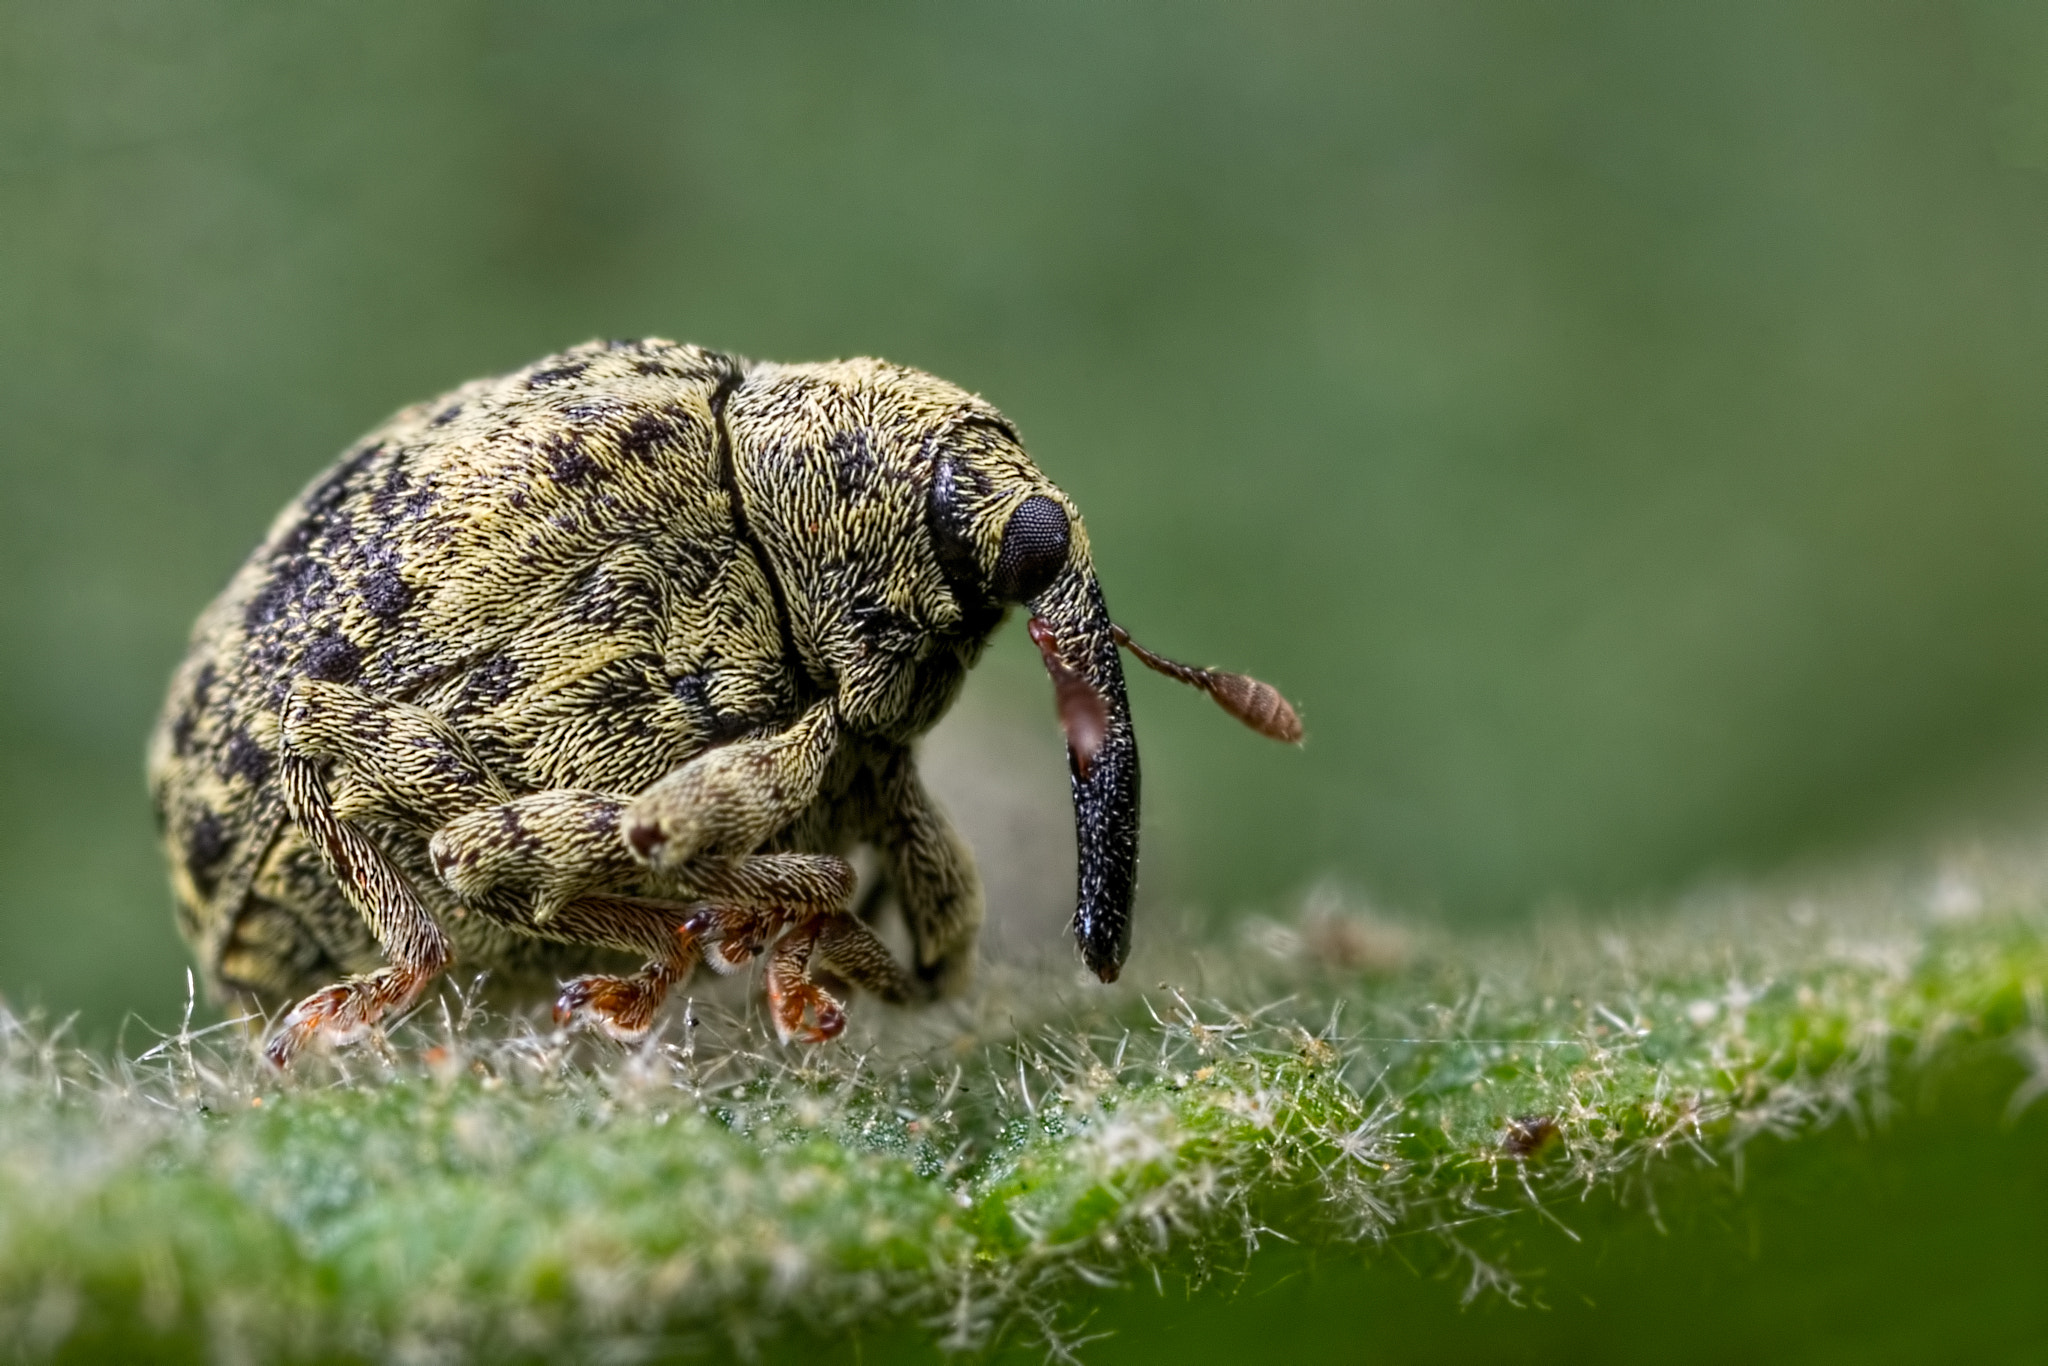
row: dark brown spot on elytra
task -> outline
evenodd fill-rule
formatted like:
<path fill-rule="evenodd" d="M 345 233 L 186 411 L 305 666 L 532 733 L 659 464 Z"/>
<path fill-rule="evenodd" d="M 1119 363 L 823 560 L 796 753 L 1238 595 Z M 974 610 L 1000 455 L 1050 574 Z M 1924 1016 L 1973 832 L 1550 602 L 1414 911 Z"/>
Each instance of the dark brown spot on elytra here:
<path fill-rule="evenodd" d="M 174 753 L 182 757 L 190 753 L 191 739 L 201 717 L 210 703 L 212 689 L 217 676 L 215 664 L 209 662 L 199 670 L 185 704 L 172 726 L 171 733 Z"/>
<path fill-rule="evenodd" d="M 548 443 L 541 453 L 547 462 L 549 475 L 556 483 L 565 487 L 573 487 L 601 475 L 602 468 L 577 439 L 559 438 Z"/>
<path fill-rule="evenodd" d="M 386 566 L 371 570 L 358 584 L 358 592 L 371 615 L 388 622 L 400 617 L 413 602 L 413 591 L 395 567 Z"/>
<path fill-rule="evenodd" d="M 537 389 L 573 379 L 584 373 L 588 366 L 586 362 L 578 362 L 535 372 L 528 377 L 528 388 Z"/>
<path fill-rule="evenodd" d="M 333 587 L 333 577 L 325 564 L 305 553 L 302 546 L 282 555 L 274 565 L 272 576 L 251 600 L 244 611 L 244 624 L 251 632 L 284 618 L 293 607 L 310 612 L 325 602 Z"/>
<path fill-rule="evenodd" d="M 216 885 L 215 871 L 230 846 L 228 834 L 218 815 L 209 809 L 202 812 L 185 835 L 184 846 L 186 868 L 201 895 L 210 897 Z"/>
<path fill-rule="evenodd" d="M 493 706 L 505 700 L 520 682 L 519 666 L 510 658 L 501 654 L 492 656 L 480 662 L 465 679 L 461 690 L 464 700 L 478 706 Z"/>
<path fill-rule="evenodd" d="M 363 653 L 360 647 L 339 632 L 329 632 L 313 640 L 307 649 L 301 668 L 303 675 L 314 680 L 344 683 L 353 681 L 359 674 L 363 660 Z"/>
<path fill-rule="evenodd" d="M 260 786 L 269 776 L 271 769 L 271 757 L 247 732 L 238 730 L 228 737 L 221 765 L 222 776 L 239 778 L 253 786 Z"/>
<path fill-rule="evenodd" d="M 302 501 L 303 514 L 281 540 L 270 544 L 268 551 L 280 576 L 299 572 L 291 562 L 299 557 L 318 539 L 325 537 L 330 540 L 346 531 L 348 522 L 340 515 L 342 507 L 364 482 L 363 477 L 375 461 L 386 452 L 380 441 L 358 450 L 340 462 L 305 495 Z"/>
<path fill-rule="evenodd" d="M 190 753 L 191 739 L 199 718 L 199 713 L 196 705 L 189 703 L 180 712 L 173 723 L 170 732 L 174 754 L 182 758 Z"/>
<path fill-rule="evenodd" d="M 664 450 L 681 447 L 685 442 L 688 430 L 687 419 L 681 415 L 667 412 L 644 412 L 634 419 L 620 440 L 619 450 L 624 457 L 648 463 Z"/>

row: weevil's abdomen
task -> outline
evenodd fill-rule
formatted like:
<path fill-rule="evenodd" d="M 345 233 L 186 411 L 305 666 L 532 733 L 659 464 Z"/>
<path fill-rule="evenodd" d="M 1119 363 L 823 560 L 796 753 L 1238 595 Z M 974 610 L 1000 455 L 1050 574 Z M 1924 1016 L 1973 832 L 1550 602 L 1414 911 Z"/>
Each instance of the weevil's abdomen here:
<path fill-rule="evenodd" d="M 218 986 L 274 997 L 378 962 L 376 946 L 284 817 L 276 789 L 280 708 L 295 678 L 324 680 L 424 706 L 449 720 L 509 787 L 636 791 L 694 753 L 786 711 L 792 692 L 786 629 L 762 565 L 737 532 L 722 406 L 746 367 L 723 354 L 658 341 L 587 345 L 403 411 L 343 456 L 280 515 L 266 538 L 199 622 L 151 743 L 150 777 L 184 932 Z M 470 930 L 474 959 L 545 951 L 483 927 Z M 394 857 L 425 872 L 424 831 L 387 831 Z M 437 909 L 453 910 L 443 893 L 425 886 Z"/>

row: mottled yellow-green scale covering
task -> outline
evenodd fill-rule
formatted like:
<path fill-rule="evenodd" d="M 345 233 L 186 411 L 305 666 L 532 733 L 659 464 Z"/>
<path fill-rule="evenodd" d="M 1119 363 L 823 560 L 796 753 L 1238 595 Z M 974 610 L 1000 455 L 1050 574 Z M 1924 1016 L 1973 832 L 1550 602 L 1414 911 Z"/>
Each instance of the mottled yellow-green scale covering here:
<path fill-rule="evenodd" d="M 380 961 L 377 944 L 325 877 L 304 838 L 287 824 L 275 788 L 279 713 L 293 677 L 339 681 L 426 706 L 448 718 L 514 787 L 641 786 L 722 732 L 775 714 L 789 693 L 772 595 L 757 561 L 735 542 L 731 504 L 721 483 L 715 398 L 740 377 L 736 361 L 690 348 L 644 346 L 573 353 L 405 410 L 346 454 L 276 519 L 269 535 L 198 625 L 151 751 L 151 783 L 162 814 L 182 927 L 217 984 L 274 997 Z M 474 928 L 493 958 L 520 943 L 487 921 Z"/>
<path fill-rule="evenodd" d="M 409 884 L 464 966 L 514 976 L 568 971 L 672 929 L 604 930 L 611 895 L 737 905 L 842 900 L 850 885 L 827 865 L 746 860 L 775 850 L 834 855 L 863 839 L 878 846 L 917 945 L 915 970 L 934 988 L 960 979 L 981 913 L 970 860 L 918 785 L 908 745 L 941 716 L 1005 608 L 994 593 L 1007 519 L 1026 498 L 1052 499 L 1070 522 L 1060 600 L 1098 602 L 1078 515 L 1032 465 L 996 410 L 941 380 L 873 360 L 781 367 L 660 341 L 589 344 L 401 412 L 341 458 L 297 499 L 198 624 L 151 746 L 150 773 L 184 931 L 216 991 L 269 1002 L 408 953 L 398 929 Z M 896 990 L 856 929 L 813 932 L 860 985 Z M 933 470 L 948 461 L 947 538 L 931 535 Z"/>

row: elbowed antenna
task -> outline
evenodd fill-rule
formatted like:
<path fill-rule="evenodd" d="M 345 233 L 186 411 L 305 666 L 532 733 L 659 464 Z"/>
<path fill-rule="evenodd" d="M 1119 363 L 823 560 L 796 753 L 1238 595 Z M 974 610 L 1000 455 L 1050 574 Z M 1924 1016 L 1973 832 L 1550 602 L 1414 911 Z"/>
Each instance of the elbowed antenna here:
<path fill-rule="evenodd" d="M 1057 710 L 1079 777 L 1086 779 L 1108 733 L 1109 723 L 1108 706 L 1101 693 L 1080 673 L 1067 665 L 1060 655 L 1060 644 L 1054 629 L 1035 615 L 1027 622 L 1027 629 L 1055 685 Z"/>
<path fill-rule="evenodd" d="M 1153 670 L 1206 692 L 1227 712 L 1256 732 L 1284 743 L 1299 743 L 1303 738 L 1303 726 L 1294 708 L 1276 688 L 1248 675 L 1189 666 L 1157 654 L 1136 643 L 1122 627 L 1112 624 L 1110 629 L 1116 642 Z"/>

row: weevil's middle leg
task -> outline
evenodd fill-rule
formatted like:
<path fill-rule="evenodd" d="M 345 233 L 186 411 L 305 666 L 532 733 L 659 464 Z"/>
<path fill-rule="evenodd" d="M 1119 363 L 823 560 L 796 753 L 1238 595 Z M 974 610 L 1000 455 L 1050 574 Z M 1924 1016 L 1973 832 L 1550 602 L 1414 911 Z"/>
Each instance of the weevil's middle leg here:
<path fill-rule="evenodd" d="M 878 938 L 848 907 L 855 886 L 851 867 L 843 859 L 819 855 L 767 853 L 693 870 L 693 880 L 713 901 L 688 922 L 707 964 L 729 974 L 766 952 L 769 1010 L 783 1041 L 821 1042 L 840 1033 L 845 1023 L 843 1003 L 814 975 L 813 964 L 894 1004 L 910 998 L 911 981 Z"/>
<path fill-rule="evenodd" d="M 698 943 L 686 924 L 695 907 L 686 904 L 627 897 L 592 896 L 571 901 L 549 922 L 547 937 L 578 943 L 597 943 L 645 953 L 648 960 L 639 972 L 629 976 L 587 974 L 564 983 L 552 1010 L 558 1025 L 589 1023 L 620 1042 L 636 1042 L 648 1033 L 655 1013 L 674 984 L 686 978 L 699 958 Z"/>
<path fill-rule="evenodd" d="M 571 942 L 598 943 L 648 953 L 649 962 L 631 977 L 591 974 L 565 983 L 554 1010 L 558 1023 L 589 1022 L 624 1042 L 643 1037 L 668 989 L 686 976 L 700 957 L 721 973 L 735 971 L 774 944 L 776 954 L 784 949 L 777 937 L 794 921 L 821 926 L 852 922 L 843 910 L 855 886 L 851 867 L 842 859 L 826 855 L 768 854 L 706 863 L 690 871 L 687 890 L 696 903 L 621 896 L 584 896 L 571 901 L 531 933 Z M 871 971 L 853 980 L 887 990 L 884 974 Z M 873 952 L 887 962 L 887 950 L 869 934 Z M 849 954 L 859 965 L 868 963 L 873 955 Z M 771 992 L 776 980 L 771 953 Z"/>
<path fill-rule="evenodd" d="M 894 1005 L 905 1004 L 920 994 L 912 979 L 868 925 L 852 915 L 840 914 L 824 918 L 815 954 L 831 974 Z"/>

